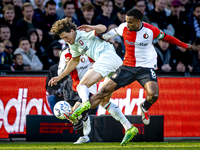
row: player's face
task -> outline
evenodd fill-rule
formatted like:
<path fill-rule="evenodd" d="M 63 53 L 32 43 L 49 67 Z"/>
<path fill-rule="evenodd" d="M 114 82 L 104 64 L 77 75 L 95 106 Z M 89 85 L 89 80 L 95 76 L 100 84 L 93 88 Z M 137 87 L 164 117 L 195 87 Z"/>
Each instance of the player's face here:
<path fill-rule="evenodd" d="M 74 44 L 76 36 L 76 32 L 72 29 L 71 28 L 71 32 L 67 33 L 69 32 L 63 32 L 59 35 L 60 37 L 61 38 L 66 42 L 71 45 Z"/>
<path fill-rule="evenodd" d="M 132 16 L 126 16 L 126 20 L 128 29 L 131 31 L 135 31 L 139 30 L 141 25 L 141 21 L 137 19 L 136 19 Z"/>

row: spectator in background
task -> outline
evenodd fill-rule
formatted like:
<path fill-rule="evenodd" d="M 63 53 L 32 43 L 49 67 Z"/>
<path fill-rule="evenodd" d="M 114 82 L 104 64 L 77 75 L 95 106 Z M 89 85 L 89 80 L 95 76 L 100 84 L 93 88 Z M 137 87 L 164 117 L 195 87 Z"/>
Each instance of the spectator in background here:
<path fill-rule="evenodd" d="M 2 41 L 6 40 L 10 40 L 11 35 L 10 28 L 6 25 L 1 25 L 0 28 L 0 37 Z"/>
<path fill-rule="evenodd" d="M 81 25 L 79 21 L 80 20 L 75 19 L 73 16 L 75 13 L 75 3 L 72 1 L 68 1 L 64 3 L 66 4 L 63 5 L 64 13 L 65 11 L 65 16 L 63 16 L 63 18 L 68 17 L 66 18 L 71 18 L 72 19 L 72 23 L 73 22 L 78 26 L 80 26 Z"/>
<path fill-rule="evenodd" d="M 4 40 L 4 43 L 5 47 L 4 51 L 6 55 L 5 60 L 7 64 L 12 65 L 13 61 L 13 46 L 11 42 L 12 41 L 6 40 Z"/>
<path fill-rule="evenodd" d="M 96 14 L 98 15 L 102 13 L 102 9 L 101 8 L 103 0 L 93 0 L 93 5 L 94 5 L 96 9 L 95 10 Z M 95 16 L 96 16 L 96 15 L 95 14 Z"/>
<path fill-rule="evenodd" d="M 44 2 L 44 0 L 34 0 L 36 7 L 34 10 L 33 18 L 37 21 L 39 21 L 40 18 L 45 11 L 45 8 L 43 4 Z"/>
<path fill-rule="evenodd" d="M 27 2 L 23 4 L 22 8 L 22 12 L 24 16 L 23 18 L 17 21 L 16 26 L 16 38 L 19 39 L 22 37 L 26 37 L 27 35 L 27 31 L 32 28 L 36 28 L 37 26 L 37 22 L 33 19 L 33 15 L 34 11 L 33 7 L 31 3 L 30 3 Z"/>
<path fill-rule="evenodd" d="M 147 8 L 146 6 L 146 12 L 148 13 L 152 11 L 153 9 L 154 11 L 154 0 L 147 0 L 147 5 L 146 3 Z"/>
<path fill-rule="evenodd" d="M 3 24 L 9 27 L 10 29 L 11 36 L 10 34 L 10 40 L 13 44 L 14 47 L 17 47 L 16 36 L 15 27 L 17 19 L 16 21 L 15 16 L 15 10 L 13 5 L 9 4 L 10 5 L 6 5 L 3 9 L 3 13 L 4 17 L 2 19 L 1 24 Z"/>
<path fill-rule="evenodd" d="M 10 4 L 13 5 L 12 2 L 12 0 L 1 0 L 0 3 L 0 18 L 3 18 L 3 9 L 5 6 Z M 17 20 L 23 17 L 21 10 L 19 6 L 14 6 L 15 10 L 15 14 L 16 20 Z"/>
<path fill-rule="evenodd" d="M 189 14 L 191 6 L 190 2 L 191 4 L 191 1 L 187 0 L 181 0 L 181 11 L 184 12 L 186 13 L 184 14 Z"/>
<path fill-rule="evenodd" d="M 49 57 L 46 51 L 41 45 L 39 39 L 38 33 L 36 29 L 29 29 L 27 36 L 29 40 L 32 50 L 33 48 L 36 52 L 36 54 L 42 63 L 43 65 L 43 70 L 49 70 L 50 66 L 52 66 L 54 64 L 52 60 Z"/>
<path fill-rule="evenodd" d="M 113 5 L 113 9 L 112 16 L 115 16 L 117 14 L 118 10 L 122 8 L 123 7 L 125 7 L 125 0 L 114 0 L 113 3 L 114 1 Z M 132 5 L 131 7 L 133 7 Z"/>
<path fill-rule="evenodd" d="M 195 5 L 194 3 L 193 12 L 194 13 L 190 13 L 188 16 L 188 22 L 191 28 L 192 28 L 192 33 L 191 31 L 192 35 L 192 38 L 191 38 L 193 42 L 196 38 L 200 38 L 200 3 L 196 3 Z"/>
<path fill-rule="evenodd" d="M 172 12 L 169 18 L 169 20 L 173 26 L 175 30 L 175 35 L 173 35 L 177 38 L 183 36 L 187 38 L 187 39 L 191 39 L 191 27 L 189 26 L 187 17 L 184 12 L 183 14 L 181 11 L 181 4 L 180 0 L 173 0 L 172 3 Z"/>
<path fill-rule="evenodd" d="M 117 15 L 112 18 L 113 23 L 117 25 L 118 27 L 121 23 L 125 22 L 126 13 L 127 11 L 125 7 L 122 7 L 122 9 L 121 7 L 117 13 Z"/>
<path fill-rule="evenodd" d="M 23 57 L 24 65 L 28 65 L 30 66 L 32 71 L 42 70 L 43 66 L 43 65 L 36 54 L 36 51 L 31 48 L 30 49 L 30 44 L 28 38 L 24 37 L 22 37 L 21 39 L 20 37 L 19 43 L 19 47 L 15 50 L 14 55 L 17 54 L 21 54 Z"/>
<path fill-rule="evenodd" d="M 45 48 L 49 46 L 47 45 L 52 42 L 53 42 L 52 36 L 51 35 L 50 30 L 55 21 L 59 20 L 58 19 L 58 16 L 56 14 L 56 4 L 53 0 L 49 0 L 45 5 L 45 11 L 41 17 L 41 18 L 38 23 L 39 28 L 43 31 L 43 36 L 44 44 L 43 44 Z"/>
<path fill-rule="evenodd" d="M 15 70 L 11 65 L 7 64 L 6 64 L 5 60 L 6 62 L 6 53 L 4 52 L 5 48 L 4 42 L 2 41 L 0 41 L 0 70 L 8 70 L 15 71 Z"/>
<path fill-rule="evenodd" d="M 101 7 L 103 12 L 98 16 L 97 17 L 94 22 L 95 25 L 100 24 L 102 24 L 106 26 L 107 27 L 112 24 L 113 24 L 113 21 L 111 19 L 111 14 L 113 10 L 113 1 L 111 0 L 103 0 L 102 5 Z"/>
<path fill-rule="evenodd" d="M 175 31 L 174 30 L 173 26 L 172 25 L 169 21 L 166 15 L 164 10 L 166 6 L 166 0 L 155 0 L 155 9 L 148 13 L 147 16 L 148 18 L 151 22 L 151 24 L 157 27 L 162 30 L 167 34 L 170 34 L 168 35 L 174 36 Z"/>
<path fill-rule="evenodd" d="M 22 0 L 13 0 L 14 7 L 15 6 L 21 7 L 20 8 L 21 10 L 23 5 Z"/>
<path fill-rule="evenodd" d="M 169 43 L 165 41 L 161 40 L 160 39 L 156 45 L 155 43 L 155 49 L 157 53 L 157 68 L 159 71 L 170 72 L 172 68 L 171 68 L 169 64 L 170 64 L 171 52 L 172 51 L 168 49 L 169 47 Z"/>
<path fill-rule="evenodd" d="M 13 64 L 12 65 L 15 70 L 22 70 L 27 71 L 31 71 L 31 67 L 29 66 L 27 66 L 23 64 L 23 56 L 20 54 L 15 54 L 13 57 Z"/>
<path fill-rule="evenodd" d="M 166 0 L 166 4 L 165 11 L 167 17 L 171 15 L 172 9 L 172 1 L 174 0 Z"/>
<path fill-rule="evenodd" d="M 83 6 L 82 6 L 81 10 L 82 8 L 83 15 L 80 19 L 80 23 L 81 25 L 84 24 L 94 25 L 94 15 L 95 9 L 94 5 L 93 5 L 89 3 L 90 4 L 86 4 Z"/>
<path fill-rule="evenodd" d="M 190 73 L 193 69 L 192 64 L 192 60 L 193 56 L 192 52 L 185 49 L 181 47 L 176 46 L 173 50 L 172 49 L 171 56 L 170 65 L 172 69 L 172 71 L 184 72 L 189 71 Z M 184 37 L 179 37 L 179 40 L 185 43 L 189 43 L 189 40 Z"/>
<path fill-rule="evenodd" d="M 66 15 L 65 14 L 63 7 L 63 6 L 66 1 L 72 1 L 70 0 L 60 0 L 62 5 L 61 7 L 56 10 L 56 13 L 59 18 L 60 19 L 64 18 L 62 17 Z"/>
<path fill-rule="evenodd" d="M 53 64 L 57 64 L 58 63 L 60 58 L 59 59 L 59 54 L 62 49 L 62 45 L 56 40 L 52 42 L 47 49 L 47 53 L 49 57 L 53 62 Z"/>
<path fill-rule="evenodd" d="M 146 10 L 145 12 L 146 7 L 145 0 L 136 0 L 134 5 L 134 9 L 135 8 L 139 10 L 143 13 L 142 21 L 147 23 L 151 24 L 151 22 L 146 15 Z"/>
<path fill-rule="evenodd" d="M 196 38 L 194 42 L 193 41 L 194 52 L 194 56 L 192 60 L 193 72 L 197 72 L 196 71 L 200 72 L 200 38 Z"/>

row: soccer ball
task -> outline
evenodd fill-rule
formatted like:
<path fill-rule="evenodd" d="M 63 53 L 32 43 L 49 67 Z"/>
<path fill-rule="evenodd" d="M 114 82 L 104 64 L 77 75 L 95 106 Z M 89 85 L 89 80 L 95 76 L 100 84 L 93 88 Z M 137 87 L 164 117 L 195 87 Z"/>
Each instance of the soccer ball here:
<path fill-rule="evenodd" d="M 67 119 L 67 118 L 72 111 L 71 105 L 67 102 L 65 101 L 60 101 L 56 103 L 54 107 L 54 115 L 59 119 Z"/>

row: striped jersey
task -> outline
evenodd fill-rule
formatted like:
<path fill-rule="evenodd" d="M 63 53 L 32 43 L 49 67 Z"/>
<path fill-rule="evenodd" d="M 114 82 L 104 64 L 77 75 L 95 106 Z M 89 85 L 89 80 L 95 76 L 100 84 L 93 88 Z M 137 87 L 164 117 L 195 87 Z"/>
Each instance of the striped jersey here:
<path fill-rule="evenodd" d="M 144 67 L 157 69 L 157 54 L 155 49 L 152 43 L 153 39 L 157 38 L 158 39 L 162 39 L 164 36 L 164 32 L 163 32 L 156 27 L 144 22 L 142 23 L 142 27 L 137 31 L 129 31 L 127 27 L 127 23 L 125 22 L 126 23 L 122 23 L 119 27 L 115 28 L 115 31 L 118 35 L 123 36 L 124 40 L 124 43 L 126 48 L 126 52 L 124 58 L 123 65 L 133 67 Z"/>
<path fill-rule="evenodd" d="M 85 55 L 81 55 L 80 57 L 80 61 L 79 63 L 74 70 L 70 73 L 73 83 L 73 88 L 72 86 L 73 90 L 77 92 L 77 85 L 78 85 L 80 81 L 88 70 L 92 65 L 94 61 L 86 56 Z M 71 60 L 72 56 L 67 48 L 66 50 L 65 50 L 61 53 L 60 60 L 58 68 L 58 75 L 60 75 L 65 69 L 66 67 L 65 60 L 68 56 Z M 92 85 L 89 89 L 90 93 L 95 94 L 97 90 L 97 85 L 96 84 Z"/>

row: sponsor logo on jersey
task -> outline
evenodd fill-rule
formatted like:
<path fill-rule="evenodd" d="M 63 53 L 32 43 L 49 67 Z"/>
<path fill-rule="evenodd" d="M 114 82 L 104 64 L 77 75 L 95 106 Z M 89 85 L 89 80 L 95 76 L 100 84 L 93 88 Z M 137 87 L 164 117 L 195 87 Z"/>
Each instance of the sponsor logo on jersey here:
<path fill-rule="evenodd" d="M 80 40 L 81 38 L 80 36 L 76 41 L 76 42 Z"/>
<path fill-rule="evenodd" d="M 79 40 L 79 42 L 83 47 L 84 43 L 82 40 Z"/>
<path fill-rule="evenodd" d="M 146 40 L 149 36 L 146 32 L 143 36 Z"/>
<path fill-rule="evenodd" d="M 147 46 L 149 44 L 147 43 L 143 43 L 131 42 L 133 41 L 129 42 L 128 40 L 125 40 L 126 43 L 130 45 L 143 46 Z"/>
<path fill-rule="evenodd" d="M 87 53 L 86 52 L 89 48 L 87 46 L 83 49 L 82 54 L 83 54 Z"/>

